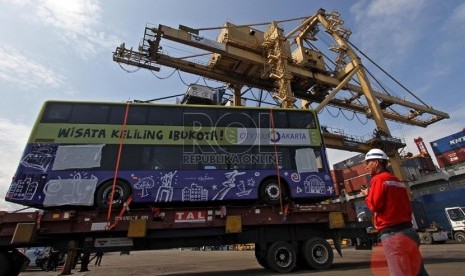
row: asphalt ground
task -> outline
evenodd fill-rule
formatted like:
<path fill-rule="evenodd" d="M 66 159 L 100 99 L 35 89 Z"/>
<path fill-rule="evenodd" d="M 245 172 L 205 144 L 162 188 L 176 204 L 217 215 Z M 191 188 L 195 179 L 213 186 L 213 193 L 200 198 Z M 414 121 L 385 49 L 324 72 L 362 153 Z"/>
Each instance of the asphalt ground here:
<path fill-rule="evenodd" d="M 156 275 L 197 276 L 204 275 L 208 276 L 257 275 L 283 275 L 262 268 L 255 260 L 254 251 L 197 251 L 174 249 L 170 250 L 146 251 L 132 252 L 128 255 L 120 255 L 120 253 L 106 253 L 103 257 L 101 265 L 97 267 L 92 261 L 88 267 L 91 271 L 79 272 L 79 265 L 72 271 L 72 275 L 79 276 L 99 276 Z M 319 271 L 308 269 L 300 269 L 289 274 L 292 275 L 355 275 L 359 276 L 370 275 L 388 275 L 381 248 L 376 248 L 372 250 L 356 250 L 352 247 L 344 247 L 342 258 L 334 251 L 335 256 L 333 265 L 329 270 Z M 435 245 L 422 245 L 421 250 L 426 268 L 430 275 L 461 275 L 465 275 L 465 244 L 439 244 Z M 59 275 L 61 270 L 46 272 L 35 269 L 20 273 L 21 276 L 44 276 Z"/>

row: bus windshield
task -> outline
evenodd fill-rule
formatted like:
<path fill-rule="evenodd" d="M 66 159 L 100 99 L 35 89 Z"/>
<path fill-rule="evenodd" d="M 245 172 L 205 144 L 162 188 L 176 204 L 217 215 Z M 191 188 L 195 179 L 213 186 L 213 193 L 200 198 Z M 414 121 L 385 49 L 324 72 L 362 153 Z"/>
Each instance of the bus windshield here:
<path fill-rule="evenodd" d="M 261 202 L 267 204 L 275 204 L 283 199 L 296 201 L 313 202 L 331 197 L 334 193 L 324 146 L 316 114 L 311 110 L 209 106 L 148 104 L 144 103 L 113 103 L 49 101 L 45 103 L 33 128 L 16 173 L 6 196 L 6 200 L 28 206 L 42 208 L 73 205 L 106 208 L 111 204 L 121 206 L 130 196 L 133 203 L 177 205 L 203 202 L 222 204 L 243 201 Z"/>

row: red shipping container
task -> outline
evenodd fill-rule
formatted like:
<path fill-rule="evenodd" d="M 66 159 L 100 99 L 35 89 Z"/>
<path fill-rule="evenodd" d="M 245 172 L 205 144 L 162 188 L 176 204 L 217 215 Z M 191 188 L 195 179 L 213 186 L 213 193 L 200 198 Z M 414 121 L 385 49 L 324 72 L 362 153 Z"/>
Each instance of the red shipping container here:
<path fill-rule="evenodd" d="M 369 186 L 370 181 L 371 179 L 371 175 L 367 173 L 364 174 L 350 179 L 346 179 L 344 182 L 344 187 L 347 194 L 356 193 L 360 192 L 361 188 L 362 185 Z"/>
<path fill-rule="evenodd" d="M 329 173 L 331 173 L 331 177 L 333 182 L 333 184 L 335 191 L 336 196 L 339 196 L 341 193 L 341 191 L 344 187 L 344 181 L 343 177 L 342 170 L 333 170 Z"/>
<path fill-rule="evenodd" d="M 436 158 L 440 167 L 442 168 L 455 165 L 460 163 L 464 163 L 465 161 L 465 148 L 461 148 L 459 149 L 455 149 L 444 153 L 440 155 L 436 156 Z"/>
<path fill-rule="evenodd" d="M 367 173 L 367 170 L 364 164 L 358 164 L 358 165 L 348 168 L 346 168 L 342 170 L 343 174 L 343 176 L 345 180 L 363 175 Z"/>

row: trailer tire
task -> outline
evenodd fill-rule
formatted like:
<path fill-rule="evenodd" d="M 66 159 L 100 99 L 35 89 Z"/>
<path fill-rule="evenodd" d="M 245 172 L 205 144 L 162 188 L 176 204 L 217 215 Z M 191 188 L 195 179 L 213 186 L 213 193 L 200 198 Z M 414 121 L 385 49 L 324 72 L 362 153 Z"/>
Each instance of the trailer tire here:
<path fill-rule="evenodd" d="M 422 233 L 420 233 L 420 240 L 422 244 L 426 244 L 429 245 L 433 244 L 433 238 L 431 234 L 432 233 L 426 232 Z"/>
<path fill-rule="evenodd" d="M 265 254 L 262 254 L 261 248 L 257 242 L 255 245 L 255 256 L 257 261 L 259 265 L 266 269 L 270 269 L 270 268 L 267 263 L 266 258 L 266 252 L 265 250 Z"/>
<path fill-rule="evenodd" d="M 280 185 L 277 179 L 276 178 L 272 178 L 272 179 L 265 180 L 260 186 L 259 191 L 259 197 L 262 202 L 268 205 L 280 205 L 281 199 L 286 200 L 288 195 L 287 191 L 287 187 L 283 180 Z"/>
<path fill-rule="evenodd" d="M 311 238 L 303 243 L 301 249 L 301 253 L 304 260 L 307 265 L 315 269 L 320 270 L 328 269 L 332 265 L 334 256 L 333 251 L 329 243 L 325 239 L 319 238 Z"/>
<path fill-rule="evenodd" d="M 459 243 L 465 243 L 465 233 L 463 232 L 458 231 L 460 232 L 455 232 L 454 235 L 455 242 L 456 241 Z"/>
<path fill-rule="evenodd" d="M 109 209 L 112 190 L 113 188 L 113 181 L 109 181 L 104 183 L 98 187 L 95 198 L 97 207 L 101 209 Z M 112 208 L 122 208 L 123 204 L 127 201 L 131 193 L 131 190 L 127 183 L 117 179 L 115 186 L 115 190 L 113 198 Z"/>
<path fill-rule="evenodd" d="M 293 270 L 296 266 L 297 257 L 296 252 L 292 245 L 283 241 L 279 241 L 272 244 L 268 248 L 266 256 L 266 263 L 270 269 L 280 273 L 287 273 Z"/>

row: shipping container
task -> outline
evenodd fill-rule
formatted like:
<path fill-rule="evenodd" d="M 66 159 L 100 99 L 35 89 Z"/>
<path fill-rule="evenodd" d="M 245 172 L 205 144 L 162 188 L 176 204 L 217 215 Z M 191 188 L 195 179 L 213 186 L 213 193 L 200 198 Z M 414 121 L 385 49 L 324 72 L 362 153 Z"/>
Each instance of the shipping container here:
<path fill-rule="evenodd" d="M 439 167 L 443 168 L 459 164 L 465 162 L 465 146 L 464 148 L 456 149 L 443 153 L 439 155 L 436 155 L 436 157 Z"/>
<path fill-rule="evenodd" d="M 345 160 L 334 164 L 333 166 L 334 170 L 343 170 L 347 168 L 351 168 L 351 167 L 359 165 L 363 162 L 365 155 L 366 154 L 360 154 L 353 157 L 349 158 Z"/>
<path fill-rule="evenodd" d="M 430 221 L 438 223 L 440 226 L 446 230 L 451 231 L 451 226 L 445 214 L 445 208 L 450 207 L 461 206 L 465 206 L 465 188 L 461 188 L 463 189 L 458 189 L 449 191 L 439 192 L 425 195 L 417 197 L 416 199 L 422 201 L 426 212 Z"/>
<path fill-rule="evenodd" d="M 406 174 L 407 178 L 410 178 L 410 180 L 415 180 L 419 178 L 422 174 L 436 171 L 436 169 L 431 157 L 427 156 L 426 157 L 420 156 L 410 158 L 404 159 L 403 158 L 401 166 L 403 167 Z"/>
<path fill-rule="evenodd" d="M 361 186 L 364 185 L 368 187 L 371 180 L 371 175 L 367 173 L 366 174 L 355 177 L 349 179 L 345 179 L 344 182 L 344 188 L 346 193 L 351 194 L 355 193 L 359 193 L 361 189 Z"/>
<path fill-rule="evenodd" d="M 465 130 L 461 131 L 453 134 L 434 141 L 430 142 L 431 148 L 432 146 L 433 151 L 436 156 L 441 155 L 446 152 L 448 152 L 452 150 L 456 150 L 461 148 L 465 148 Z"/>
<path fill-rule="evenodd" d="M 358 164 L 358 165 L 348 168 L 342 170 L 343 178 L 344 179 L 346 180 L 351 178 L 358 177 L 358 176 L 366 174 L 368 172 L 364 164 Z"/>
<path fill-rule="evenodd" d="M 422 202 L 418 200 L 415 200 L 411 201 L 412 205 L 411 204 L 413 215 L 413 220 L 416 227 L 416 229 L 422 229 L 430 227 L 430 222 L 427 215 L 425 208 Z"/>
<path fill-rule="evenodd" d="M 335 191 L 335 195 L 338 196 L 341 194 L 341 190 L 344 189 L 344 180 L 342 172 L 342 170 L 332 170 L 330 173 Z"/>

